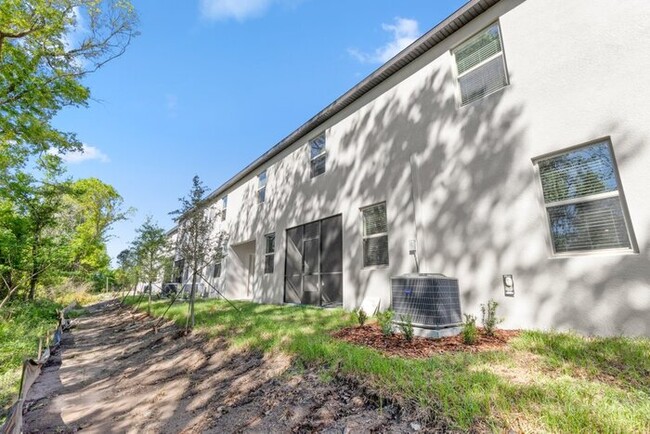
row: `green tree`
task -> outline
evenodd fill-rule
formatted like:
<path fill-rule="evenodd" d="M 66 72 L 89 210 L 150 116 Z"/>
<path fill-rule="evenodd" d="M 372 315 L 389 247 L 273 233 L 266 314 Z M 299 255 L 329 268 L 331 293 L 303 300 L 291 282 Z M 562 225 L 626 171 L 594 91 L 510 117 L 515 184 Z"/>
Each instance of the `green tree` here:
<path fill-rule="evenodd" d="M 57 243 L 56 231 L 54 229 L 57 224 L 57 216 L 62 207 L 63 197 L 67 193 L 69 183 L 60 179 L 63 173 L 61 161 L 58 157 L 50 155 L 44 155 L 36 162 L 43 173 L 42 180 L 33 175 L 20 171 L 9 184 L 9 192 L 20 214 L 24 217 L 26 225 L 28 263 L 25 270 L 29 275 L 29 285 L 28 300 L 34 300 L 36 287 L 42 274 L 50 267 L 55 260 L 60 259 L 60 249 L 61 243 Z"/>
<path fill-rule="evenodd" d="M 151 217 L 147 217 L 144 223 L 136 230 L 137 236 L 133 243 L 133 249 L 135 252 L 141 275 L 149 288 L 148 295 L 148 305 L 147 312 L 151 314 L 151 302 L 154 282 L 158 281 L 162 276 L 166 260 L 168 258 L 167 239 L 165 230 L 153 221 Z"/>
<path fill-rule="evenodd" d="M 63 152 L 80 149 L 80 143 L 74 134 L 60 131 L 51 125 L 51 120 L 64 106 L 85 106 L 90 96 L 90 90 L 82 84 L 83 77 L 122 54 L 136 33 L 137 16 L 129 0 L 0 0 L 0 171 L 24 165 L 29 157 L 53 149 Z"/>
<path fill-rule="evenodd" d="M 175 245 L 175 251 L 178 257 L 183 260 L 186 267 L 188 267 L 192 277 L 191 284 L 189 310 L 186 325 L 187 330 L 194 328 L 194 304 L 198 279 L 202 277 L 202 271 L 209 262 L 222 253 L 221 237 L 213 235 L 213 227 L 214 217 L 207 211 L 204 197 L 208 190 L 198 176 L 194 176 L 189 194 L 179 199 L 181 206 L 178 210 L 171 212 L 178 227 Z"/>
<path fill-rule="evenodd" d="M 123 209 L 123 199 L 113 187 L 95 178 L 85 178 L 71 184 L 71 193 L 69 207 L 73 210 L 68 214 L 72 215 L 75 232 L 70 244 L 71 257 L 70 262 L 73 270 L 79 273 L 82 278 L 99 270 L 108 268 L 110 259 L 106 251 L 106 242 L 109 237 L 108 233 L 114 223 L 126 219 L 132 211 Z"/>

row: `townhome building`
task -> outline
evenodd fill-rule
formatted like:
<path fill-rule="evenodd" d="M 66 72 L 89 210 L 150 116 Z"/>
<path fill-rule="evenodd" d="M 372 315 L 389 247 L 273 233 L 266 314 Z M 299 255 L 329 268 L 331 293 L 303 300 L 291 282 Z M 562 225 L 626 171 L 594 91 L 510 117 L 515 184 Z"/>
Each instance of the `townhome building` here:
<path fill-rule="evenodd" d="M 229 298 L 268 303 L 292 303 L 328 307 L 391 306 L 390 277 L 411 273 L 440 273 L 458 279 L 463 312 L 478 314 L 480 304 L 495 298 L 506 328 L 572 329 L 587 334 L 650 336 L 650 2 L 642 0 L 472 0 L 298 128 L 210 194 L 207 202 L 216 215 L 214 231 L 228 235 L 225 256 L 206 270 L 215 289 Z M 206 285 L 206 296 L 219 295 Z"/>

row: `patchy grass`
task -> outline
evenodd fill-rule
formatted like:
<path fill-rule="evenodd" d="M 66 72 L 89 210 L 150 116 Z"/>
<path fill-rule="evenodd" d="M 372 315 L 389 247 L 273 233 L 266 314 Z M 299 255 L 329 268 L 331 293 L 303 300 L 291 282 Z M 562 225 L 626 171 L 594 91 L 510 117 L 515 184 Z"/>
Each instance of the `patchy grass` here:
<path fill-rule="evenodd" d="M 232 345 L 268 351 L 281 351 L 291 354 L 304 363 L 316 363 L 324 367 L 324 376 L 343 374 L 354 378 L 380 395 L 391 399 L 424 419 L 444 418 L 451 427 L 462 430 L 473 429 L 499 431 L 510 429 L 527 432 L 650 432 L 650 340 L 621 338 L 586 338 L 571 334 L 536 332 L 524 332 L 503 350 L 478 353 L 450 353 L 419 360 L 387 357 L 371 349 L 332 339 L 329 332 L 355 323 L 351 315 L 339 309 L 323 309 L 299 306 L 281 306 L 236 302 L 241 314 L 235 311 L 223 300 L 204 300 L 196 303 L 196 330 L 209 336 L 220 336 L 230 341 Z M 187 304 L 175 304 L 166 315 L 183 327 L 186 318 Z M 153 313 L 160 316 L 168 304 L 165 300 L 153 304 Z"/>
<path fill-rule="evenodd" d="M 48 332 L 53 332 L 59 322 L 55 311 L 63 307 L 61 305 L 47 300 L 38 300 L 30 303 L 18 302 L 3 308 L 0 312 L 0 406 L 4 411 L 17 397 L 21 374 L 22 361 L 27 358 L 36 358 L 38 350 L 38 340 Z"/>

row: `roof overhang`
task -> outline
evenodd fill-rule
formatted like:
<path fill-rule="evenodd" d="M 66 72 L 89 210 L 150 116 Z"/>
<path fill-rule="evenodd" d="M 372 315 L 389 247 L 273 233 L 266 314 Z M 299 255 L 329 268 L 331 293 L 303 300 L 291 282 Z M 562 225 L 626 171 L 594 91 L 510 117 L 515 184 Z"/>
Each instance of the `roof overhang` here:
<path fill-rule="evenodd" d="M 279 142 L 274 146 L 206 197 L 207 202 L 225 193 L 239 182 L 257 170 L 270 160 L 292 145 L 299 139 L 318 127 L 396 73 L 417 59 L 426 52 L 441 42 L 501 0 L 470 0 L 463 6 L 372 73 L 367 77 Z"/>

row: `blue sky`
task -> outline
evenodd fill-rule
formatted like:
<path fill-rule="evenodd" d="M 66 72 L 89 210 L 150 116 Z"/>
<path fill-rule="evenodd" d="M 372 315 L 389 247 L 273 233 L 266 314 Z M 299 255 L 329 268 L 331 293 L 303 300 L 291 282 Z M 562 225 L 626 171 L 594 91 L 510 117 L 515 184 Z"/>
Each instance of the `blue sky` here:
<path fill-rule="evenodd" d="M 135 230 L 149 214 L 166 229 L 174 226 L 167 213 L 177 208 L 179 198 L 189 190 L 193 176 L 197 173 L 211 189 L 216 188 L 378 67 L 414 39 L 430 29 L 462 5 L 464 0 L 391 0 L 328 1 L 306 0 L 206 0 L 160 1 L 132 0 L 140 16 L 140 33 L 124 55 L 87 78 L 85 82 L 91 89 L 93 100 L 88 108 L 68 108 L 55 119 L 55 125 L 64 130 L 76 132 L 86 148 L 84 155 L 68 155 L 68 172 L 75 178 L 94 176 L 116 187 L 125 200 L 125 205 L 137 210 L 130 220 L 115 225 L 108 247 L 112 258 L 129 245 Z"/>

